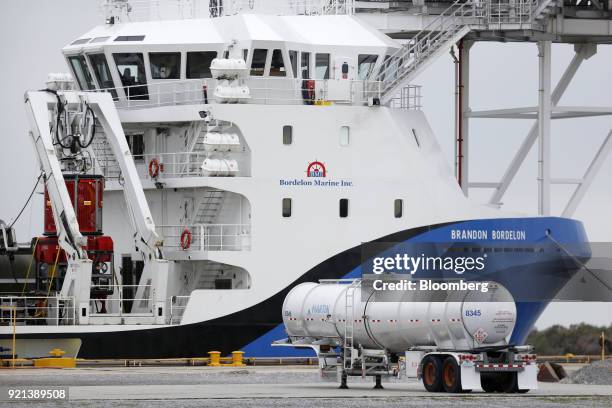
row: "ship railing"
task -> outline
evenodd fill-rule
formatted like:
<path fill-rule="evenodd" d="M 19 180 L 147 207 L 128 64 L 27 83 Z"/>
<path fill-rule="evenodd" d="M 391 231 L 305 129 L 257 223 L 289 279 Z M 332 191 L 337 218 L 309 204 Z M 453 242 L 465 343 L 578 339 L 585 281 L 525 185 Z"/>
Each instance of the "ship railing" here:
<path fill-rule="evenodd" d="M 171 1 L 149 0 L 100 0 L 100 7 L 106 19 L 114 16 L 116 20 L 133 22 L 144 21 L 209 18 L 253 13 L 275 15 L 313 15 L 336 14 L 353 14 L 355 10 L 355 0 L 291 0 L 281 4 L 267 1 L 239 0 L 177 0 Z"/>
<path fill-rule="evenodd" d="M 188 302 L 191 296 L 186 295 L 184 296 L 173 296 L 169 298 L 170 309 L 169 324 L 179 324 L 182 318 Z"/>
<path fill-rule="evenodd" d="M 251 248 L 251 224 L 195 224 L 193 225 L 172 225 L 158 226 L 157 231 L 163 241 L 162 247 L 165 249 L 183 251 L 249 251 Z"/>
<path fill-rule="evenodd" d="M 239 84 L 248 87 L 250 94 L 247 98 L 241 99 L 239 103 L 275 105 L 302 105 L 323 104 L 366 105 L 370 102 L 370 98 L 378 98 L 381 94 L 381 83 L 377 81 L 330 79 L 308 80 L 280 77 L 260 77 L 252 76 L 238 81 Z M 198 104 L 223 103 L 228 101 L 215 95 L 218 80 L 209 78 L 199 79 L 158 81 L 144 85 L 135 85 L 97 90 L 90 92 L 108 92 L 113 93 L 117 109 L 129 110 L 168 106 Z M 314 94 L 310 93 L 310 85 L 314 85 Z"/>
<path fill-rule="evenodd" d="M 215 176 L 235 176 L 239 177 L 249 175 L 240 165 L 240 157 L 243 152 L 209 152 L 202 150 L 185 152 L 159 153 L 155 154 L 133 155 L 136 166 L 141 178 L 155 181 L 163 179 L 173 178 Z M 238 171 L 232 172 L 220 170 L 214 174 L 202 169 L 203 161 L 210 157 L 223 157 L 223 160 L 236 160 L 239 162 Z M 157 161 L 159 168 L 157 174 L 150 172 L 149 168 L 152 161 Z M 100 163 L 101 168 L 105 163 Z"/>
<path fill-rule="evenodd" d="M 91 285 L 91 288 L 94 293 L 98 290 L 107 291 L 112 290 L 113 295 L 107 296 L 91 296 L 89 303 L 90 317 L 118 317 L 133 316 L 143 317 L 147 316 L 152 317 L 154 316 L 152 305 L 152 285 L 129 285 L 111 284 L 109 285 Z M 132 296 L 124 297 L 124 289 L 131 289 L 134 294 Z M 142 294 L 138 296 L 138 289 L 142 288 Z"/>
<path fill-rule="evenodd" d="M 422 106 L 421 101 L 422 98 L 421 93 L 421 86 L 415 85 L 409 85 L 400 89 L 400 93 L 395 97 L 391 99 L 390 104 L 391 107 L 396 109 L 417 110 L 421 110 Z"/>
<path fill-rule="evenodd" d="M 534 20 L 538 6 L 544 0 L 514 0 L 510 1 L 506 0 L 490 0 L 480 3 L 485 5 L 484 15 L 486 16 L 485 21 L 485 29 L 503 28 L 503 26 L 509 26 L 514 29 L 528 29 L 533 28 L 533 24 L 536 24 Z M 474 5 L 478 4 L 475 0 Z"/>
<path fill-rule="evenodd" d="M 74 297 L 66 297 L 56 295 L 52 296 L 0 296 L 0 326 L 7 325 L 12 325 L 12 310 L 15 314 L 15 324 L 20 326 L 27 325 L 45 325 L 49 326 L 68 325 L 72 325 L 76 323 L 76 307 Z"/>

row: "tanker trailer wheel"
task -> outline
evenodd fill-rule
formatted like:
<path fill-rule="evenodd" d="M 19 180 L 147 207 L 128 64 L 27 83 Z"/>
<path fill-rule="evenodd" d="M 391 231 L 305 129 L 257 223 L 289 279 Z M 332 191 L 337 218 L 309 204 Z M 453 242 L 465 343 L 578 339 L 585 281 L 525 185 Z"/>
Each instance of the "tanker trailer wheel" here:
<path fill-rule="evenodd" d="M 463 390 L 461 382 L 461 372 L 460 367 L 454 357 L 448 356 L 444 361 L 442 367 L 442 382 L 444 390 L 449 393 L 455 393 L 468 392 L 472 390 Z"/>
<path fill-rule="evenodd" d="M 443 392 L 444 390 L 442 378 L 442 363 L 441 358 L 434 355 L 427 355 L 423 360 L 423 367 L 422 378 L 424 386 L 428 392 Z"/>

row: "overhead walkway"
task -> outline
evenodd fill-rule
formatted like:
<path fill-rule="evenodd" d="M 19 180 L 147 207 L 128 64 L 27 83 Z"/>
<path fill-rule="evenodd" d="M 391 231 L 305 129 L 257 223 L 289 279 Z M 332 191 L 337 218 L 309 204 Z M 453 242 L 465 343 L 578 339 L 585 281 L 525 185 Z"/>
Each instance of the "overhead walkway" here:
<path fill-rule="evenodd" d="M 549 18 L 556 13 L 561 0 L 520 0 L 509 2 L 480 1 L 472 0 L 458 0 L 441 12 L 394 54 L 387 57 L 380 71 L 374 79 L 381 82 L 381 102 L 385 104 L 392 100 L 401 89 L 406 86 L 421 72 L 429 65 L 472 31 L 513 30 L 537 30 L 544 31 Z"/>

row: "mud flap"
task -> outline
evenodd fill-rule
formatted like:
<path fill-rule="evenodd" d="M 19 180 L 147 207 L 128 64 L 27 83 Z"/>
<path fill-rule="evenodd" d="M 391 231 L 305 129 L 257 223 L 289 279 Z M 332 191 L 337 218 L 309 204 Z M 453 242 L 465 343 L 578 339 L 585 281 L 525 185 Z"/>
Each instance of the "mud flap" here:
<path fill-rule="evenodd" d="M 538 368 L 536 364 L 529 364 L 525 366 L 523 371 L 517 373 L 518 389 L 523 390 L 530 390 L 538 388 L 537 378 Z"/>
<path fill-rule="evenodd" d="M 480 373 L 477 372 L 473 364 L 469 365 L 465 364 L 461 364 L 461 384 L 463 390 L 482 390 L 480 378 Z"/>

